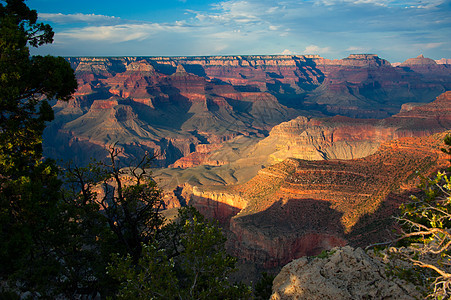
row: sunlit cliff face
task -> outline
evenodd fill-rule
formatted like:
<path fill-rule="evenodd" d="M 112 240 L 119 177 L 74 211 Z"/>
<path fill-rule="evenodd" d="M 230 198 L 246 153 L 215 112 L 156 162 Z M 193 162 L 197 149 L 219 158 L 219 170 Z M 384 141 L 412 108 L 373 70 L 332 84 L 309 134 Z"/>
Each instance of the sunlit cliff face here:
<path fill-rule="evenodd" d="M 430 136 L 402 138 L 383 143 L 374 154 L 361 159 L 309 161 L 289 158 L 282 162 L 260 170 L 256 176 L 245 184 L 228 188 L 188 188 L 193 191 L 187 196 L 191 204 L 205 212 L 208 216 L 222 220 L 230 231 L 229 244 L 230 251 L 241 258 L 270 268 L 284 264 L 295 258 L 307 255 L 316 255 L 335 246 L 352 245 L 364 245 L 382 240 L 391 234 L 392 216 L 401 203 L 408 200 L 413 188 L 418 184 L 416 171 L 427 168 L 430 172 L 449 165 L 448 158 L 441 150 L 443 139 L 448 131 Z"/>
<path fill-rule="evenodd" d="M 439 148 L 440 138 L 428 139 L 427 135 L 451 129 L 451 92 L 446 92 L 429 104 L 419 103 L 431 101 L 451 85 L 451 76 L 447 65 L 438 65 L 419 57 L 396 68 L 375 55 L 352 55 L 345 59 L 332 61 L 316 56 L 259 56 L 156 58 L 68 58 L 78 75 L 79 89 L 70 102 L 55 104 L 56 120 L 49 125 L 45 138 L 45 148 L 52 157 L 77 159 L 83 163 L 93 156 L 99 159 L 105 158 L 105 145 L 116 142 L 124 151 L 123 162 L 129 162 L 147 152 L 160 154 L 154 162 L 155 167 L 168 167 L 154 171 L 158 184 L 164 189 L 166 208 L 174 208 L 186 203 L 196 206 L 204 214 L 219 221 L 229 234 L 228 249 L 242 259 L 268 267 L 279 266 L 299 256 L 316 254 L 333 246 L 348 244 L 358 245 L 383 238 L 391 222 L 389 217 L 406 197 L 402 190 L 413 186 L 414 169 L 440 165 Z"/>
<path fill-rule="evenodd" d="M 224 156 L 214 159 L 196 150 L 198 145 L 214 145 L 210 149 L 216 149 L 237 138 L 248 137 L 252 145 L 267 135 L 274 126 L 301 116 L 347 115 L 351 117 L 384 118 L 397 113 L 405 102 L 425 102 L 430 101 L 449 86 L 451 81 L 448 67 L 425 58 L 417 58 L 396 68 L 376 55 L 362 54 L 339 60 L 329 60 L 316 56 L 285 55 L 281 56 L 171 57 L 68 58 L 77 75 L 79 88 L 70 103 L 58 103 L 55 107 L 56 119 L 46 131 L 45 149 L 52 157 L 85 161 L 89 158 L 84 149 L 100 159 L 105 155 L 102 145 L 119 141 L 119 146 L 127 150 L 127 156 L 131 159 L 146 151 L 161 153 L 157 165 L 187 167 L 205 163 L 216 165 L 224 165 Z M 370 140 L 362 135 L 379 135 L 381 141 L 392 134 L 384 128 L 371 129 L 367 125 L 330 131 L 327 124 L 317 134 L 309 124 L 310 129 L 305 131 L 305 137 L 299 136 L 291 143 L 300 144 L 304 138 L 322 148 L 311 153 L 311 159 L 324 157 L 335 158 L 340 150 L 342 158 L 360 157 L 369 153 L 374 145 L 366 145 L 364 151 L 353 146 L 323 152 L 324 145 L 316 137 L 323 129 L 326 146 L 332 138 L 336 141 L 341 139 Z M 279 161 L 288 155 L 298 155 L 292 146 L 289 150 L 282 148 L 273 157 L 273 161 Z M 353 153 L 345 156 L 346 151 Z"/>

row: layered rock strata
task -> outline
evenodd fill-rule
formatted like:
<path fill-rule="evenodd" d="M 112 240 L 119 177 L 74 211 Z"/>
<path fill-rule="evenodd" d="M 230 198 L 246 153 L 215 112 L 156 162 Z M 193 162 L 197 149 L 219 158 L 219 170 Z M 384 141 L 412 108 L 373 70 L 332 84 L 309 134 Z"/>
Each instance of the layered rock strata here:
<path fill-rule="evenodd" d="M 362 245 L 383 240 L 390 236 L 393 221 L 391 217 L 401 203 L 409 199 L 410 189 L 417 185 L 417 173 L 426 174 L 446 165 L 448 157 L 441 152 L 444 136 L 447 132 L 426 137 L 402 138 L 383 144 L 376 153 L 365 158 L 349 160 L 332 160 L 312 161 L 289 159 L 260 171 L 257 176 L 245 184 L 229 188 L 219 194 L 228 199 L 240 199 L 240 206 L 245 203 L 244 208 L 230 219 L 228 246 L 231 252 L 242 259 L 270 268 L 285 264 L 292 259 L 308 255 L 315 255 L 326 249 L 347 244 Z M 213 200 L 214 190 L 211 190 L 202 197 Z M 207 204 L 211 207 L 221 205 L 209 203 L 205 198 L 200 206 Z"/>
<path fill-rule="evenodd" d="M 268 163 L 276 163 L 290 157 L 310 160 L 333 159 L 348 159 L 361 158 L 374 153 L 383 142 L 403 137 L 425 136 L 446 130 L 451 128 L 451 90 L 439 96 L 431 103 L 423 105 L 412 103 L 404 104 L 400 113 L 388 118 L 380 120 L 372 119 L 355 119 L 339 116 L 328 118 L 311 118 L 302 116 L 276 126 L 270 131 L 269 136 L 258 143 L 250 155 L 258 155 L 258 153 L 268 153 Z"/>
<path fill-rule="evenodd" d="M 87 155 L 82 150 L 87 148 L 100 160 L 104 154 L 102 145 L 118 142 L 118 146 L 126 150 L 126 157 L 132 160 L 145 151 L 162 154 L 157 165 L 167 166 L 192 153 L 198 152 L 185 161 L 178 162 L 175 166 L 184 167 L 202 163 L 220 165 L 221 161 L 209 160 L 204 153 L 196 151 L 198 145 L 219 144 L 238 135 L 264 137 L 273 126 L 301 115 L 341 114 L 354 117 L 386 117 L 398 112 L 402 104 L 409 102 L 428 102 L 440 93 L 451 88 L 451 72 L 448 64 L 438 64 L 425 58 L 419 58 L 405 62 L 402 66 L 396 67 L 375 55 L 361 54 L 338 60 L 329 60 L 316 56 L 247 56 L 193 57 L 129 57 L 107 58 L 68 58 L 76 73 L 79 87 L 72 100 L 66 103 L 56 103 L 56 119 L 45 132 L 45 154 L 57 158 L 76 158 L 85 163 Z"/>

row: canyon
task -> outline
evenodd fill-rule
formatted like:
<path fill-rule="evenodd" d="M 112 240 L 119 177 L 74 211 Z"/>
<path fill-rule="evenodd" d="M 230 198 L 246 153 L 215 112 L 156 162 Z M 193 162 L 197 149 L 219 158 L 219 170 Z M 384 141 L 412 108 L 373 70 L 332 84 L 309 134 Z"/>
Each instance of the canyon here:
<path fill-rule="evenodd" d="M 224 163 L 217 159 L 207 160 L 208 149 L 214 149 L 227 142 L 245 139 L 247 145 L 254 143 L 265 137 L 274 126 L 299 116 L 314 117 L 341 115 L 350 117 L 385 118 L 398 113 L 404 103 L 428 103 L 440 94 L 451 89 L 451 66 L 447 64 L 438 64 L 433 60 L 420 56 L 394 67 L 387 61 L 372 54 L 355 54 L 343 59 L 330 60 L 314 55 L 300 55 L 193 57 L 123 57 L 113 58 L 81 57 L 67 58 L 75 71 L 79 87 L 71 101 L 54 103 L 55 119 L 46 129 L 44 139 L 44 155 L 59 159 L 72 159 L 81 164 L 86 164 L 91 156 L 102 160 L 106 155 L 104 145 L 115 143 L 124 150 L 124 160 L 131 161 L 146 152 L 159 154 L 155 165 L 159 167 L 175 166 L 186 167 L 206 161 L 214 166 Z"/>
<path fill-rule="evenodd" d="M 362 246 L 370 243 L 379 242 L 392 237 L 393 221 L 392 216 L 403 202 L 407 201 L 418 183 L 417 173 L 428 175 L 447 165 L 448 156 L 441 152 L 444 138 L 449 131 L 423 137 L 403 137 L 382 144 L 374 154 L 359 159 L 305 160 L 287 158 L 281 162 L 260 170 L 254 178 L 243 184 L 224 187 L 208 186 L 200 187 L 184 187 L 189 189 L 187 202 L 212 218 L 222 220 L 228 231 L 229 250 L 242 260 L 253 262 L 268 268 L 284 265 L 293 259 L 308 255 L 317 255 L 323 250 L 345 245 Z"/>
<path fill-rule="evenodd" d="M 222 144 L 218 148 L 207 153 L 203 151 L 196 151 L 180 159 L 177 163 L 183 163 L 185 168 L 168 168 L 155 171 L 155 176 L 160 179 L 160 185 L 168 190 L 182 188 L 183 182 L 192 185 L 228 185 L 244 183 L 254 177 L 260 169 L 290 158 L 309 160 L 351 159 L 362 158 L 375 153 L 382 143 L 404 137 L 421 137 L 451 129 L 451 92 L 447 91 L 430 103 L 421 105 L 417 103 L 407 103 L 402 106 L 400 113 L 384 119 L 358 119 L 340 116 L 318 118 L 301 116 L 275 126 L 270 131 L 267 137 L 261 139 L 239 136 Z"/>
<path fill-rule="evenodd" d="M 228 250 L 245 262 L 254 263 L 267 269 L 274 269 L 302 256 L 316 255 L 335 246 L 362 246 L 392 238 L 393 216 L 401 204 L 407 201 L 419 183 L 418 174 L 428 175 L 448 165 L 447 156 L 440 151 L 446 134 L 451 134 L 451 91 L 437 97 L 433 102 L 426 104 L 404 104 L 400 113 L 385 119 L 356 119 L 340 116 L 321 118 L 300 117 L 273 127 L 268 136 L 242 151 L 242 157 L 231 163 L 213 167 L 200 166 L 184 169 L 165 169 L 164 174 L 170 178 L 177 178 L 183 183 L 176 188 L 186 203 L 194 206 L 204 214 L 220 222 L 228 234 Z M 248 178 L 239 182 L 238 175 L 231 178 L 226 171 L 247 172 Z M 160 177 L 163 173 L 155 172 L 156 178 Z M 199 175 L 209 177 L 200 179 Z"/>
<path fill-rule="evenodd" d="M 418 171 L 427 175 L 447 165 L 447 157 L 440 151 L 445 134 L 451 134 L 451 67 L 447 60 L 437 62 L 422 55 L 394 65 L 374 54 L 353 54 L 344 59 L 330 60 L 314 55 L 235 56 L 201 57 L 79 57 L 67 58 L 75 71 L 79 87 L 70 102 L 53 102 L 55 117 L 44 132 L 44 155 L 83 166 L 92 159 L 105 160 L 108 146 L 115 144 L 122 152 L 120 160 L 125 167 L 146 153 L 156 155 L 152 171 L 156 181 L 163 190 L 168 215 L 182 205 L 194 205 L 202 214 L 219 221 L 228 238 L 227 250 L 244 262 L 268 269 L 276 269 L 295 258 L 318 254 L 323 250 L 346 245 L 361 246 L 389 238 L 393 222 L 391 216 L 415 189 Z"/>

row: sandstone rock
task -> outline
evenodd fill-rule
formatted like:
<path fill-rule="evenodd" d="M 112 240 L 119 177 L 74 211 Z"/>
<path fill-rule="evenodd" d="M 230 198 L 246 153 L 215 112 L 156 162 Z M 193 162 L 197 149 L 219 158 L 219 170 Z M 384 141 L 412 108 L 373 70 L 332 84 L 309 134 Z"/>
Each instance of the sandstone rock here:
<path fill-rule="evenodd" d="M 402 67 L 395 68 L 386 61 L 381 59 L 375 55 L 351 55 L 345 59 L 332 61 L 321 59 L 314 59 L 318 68 L 326 76 L 320 86 L 307 95 L 306 102 L 318 103 L 326 106 L 327 111 L 334 114 L 343 114 L 347 116 L 362 118 L 374 117 L 379 118 L 385 118 L 399 111 L 401 105 L 398 101 L 403 98 L 403 102 L 422 102 L 419 98 L 435 97 L 449 88 L 447 83 L 450 71 L 447 67 L 439 66 L 432 60 L 420 57 L 406 63 L 406 70 Z M 387 104 L 383 111 L 376 111 L 371 107 L 378 106 L 383 102 Z M 445 84 L 434 84 L 440 81 Z M 393 96 L 387 97 L 390 93 Z"/>
<path fill-rule="evenodd" d="M 386 266 L 377 255 L 365 253 L 361 248 L 354 249 L 346 245 L 346 247 L 332 249 L 326 258 L 304 257 L 293 261 L 284 267 L 274 280 L 273 285 L 273 293 L 270 300 L 297 299 L 394 299 L 409 299 L 422 298 L 421 294 L 413 284 L 387 274 Z"/>
<path fill-rule="evenodd" d="M 149 75 L 153 75 L 157 72 L 155 72 L 155 68 L 149 63 L 145 60 L 139 60 L 141 61 L 129 63 L 126 67 L 126 71 L 136 72 L 140 72 L 143 74 Z"/>
<path fill-rule="evenodd" d="M 449 102 L 425 108 L 413 108 L 386 120 L 355 120 L 345 117 L 319 119 L 299 116 L 313 113 L 344 114 L 348 116 L 385 117 L 397 113 L 404 102 L 428 102 L 445 90 L 451 89 L 450 69 L 446 65 L 420 64 L 394 68 L 386 61 L 374 55 L 353 55 L 341 60 L 327 60 L 317 56 L 265 56 L 118 58 L 68 58 L 81 85 L 72 102 L 56 105 L 56 120 L 49 126 L 45 139 L 46 156 L 51 153 L 54 158 L 73 158 L 83 165 L 92 155 L 100 159 L 105 157 L 105 145 L 118 142 L 130 162 L 146 152 L 161 153 L 157 166 L 167 166 L 177 161 L 182 166 L 225 161 L 216 155 L 230 139 L 238 137 L 263 137 L 279 123 L 290 121 L 274 128 L 264 150 L 243 151 L 232 144 L 228 153 L 247 153 L 237 164 L 255 164 L 254 173 L 268 162 L 254 158 L 273 154 L 273 161 L 281 161 L 275 166 L 263 169 L 248 183 L 220 191 L 200 189 L 191 193 L 193 202 L 206 213 L 230 223 L 231 238 L 229 245 L 238 256 L 252 262 L 267 261 L 269 266 L 277 266 L 297 257 L 314 254 L 338 245 L 363 243 L 370 239 L 380 239 L 387 226 L 383 222 L 404 199 L 404 195 L 395 194 L 401 186 L 411 187 L 414 170 L 439 165 L 438 148 L 431 150 L 428 138 L 409 139 L 405 137 L 425 135 L 448 126 Z M 330 159 L 362 157 L 373 152 L 379 144 L 403 136 L 403 141 L 388 143 L 369 158 L 347 162 Z M 213 170 L 201 166 L 197 171 L 212 182 L 225 183 Z M 176 194 L 168 196 L 167 207 L 176 207 L 180 202 Z M 310 162 L 284 158 L 301 155 L 314 159 L 330 160 Z M 216 167 L 235 180 L 235 174 L 228 169 Z M 192 178 L 188 169 L 185 178 Z"/>
<path fill-rule="evenodd" d="M 440 64 L 433 60 L 429 58 L 424 57 L 423 55 L 420 55 L 415 58 L 411 58 L 400 64 L 399 67 L 402 68 L 422 74 L 424 77 L 425 86 L 428 86 L 428 82 L 431 82 L 431 78 L 437 78 L 442 75 L 449 73 L 449 65 L 446 64 L 446 61 Z"/>
<path fill-rule="evenodd" d="M 71 102 L 55 104 L 55 120 L 45 134 L 45 152 L 54 154 L 56 159 L 67 159 L 74 156 L 88 157 L 79 153 L 83 147 L 92 148 L 98 145 L 118 142 L 123 143 L 131 158 L 142 151 L 165 152 L 160 164 L 167 166 L 195 151 L 196 144 L 208 144 L 202 136 L 215 136 L 215 141 L 224 141 L 226 136 L 265 136 L 273 126 L 305 114 L 321 115 L 322 113 L 381 118 L 396 113 L 405 102 L 428 102 L 441 92 L 451 88 L 451 70 L 445 65 L 421 64 L 419 68 L 406 71 L 403 67 L 394 68 L 386 61 L 373 54 L 354 54 L 339 60 L 329 60 L 316 56 L 287 55 L 261 56 L 171 57 L 67 58 L 76 73 L 79 84 L 79 89 Z M 335 142 L 325 147 L 320 136 L 324 128 L 324 141 L 330 140 L 330 135 L 341 136 L 338 131 L 323 125 L 320 129 L 310 132 L 303 139 L 318 142 L 316 148 L 298 149 L 301 153 L 305 150 L 313 158 L 337 158 L 350 153 L 346 158 L 354 158 L 368 154 L 378 144 L 368 139 L 361 143 L 355 138 L 350 144 Z M 187 167 L 205 163 L 219 166 L 225 160 L 211 159 L 207 153 L 194 153 L 185 162 L 180 161 L 179 166 Z M 290 144 L 283 149 L 278 149 L 272 160 L 279 161 L 289 155 L 299 155 Z M 359 132 L 372 132 L 383 137 L 391 133 L 377 129 L 367 129 L 364 124 Z M 350 137 L 349 130 L 357 127 L 347 127 L 342 129 L 343 137 Z M 71 140 L 73 147 L 62 147 L 60 141 Z M 214 142 L 212 138 L 208 143 L 219 146 L 223 142 Z M 107 105 L 113 95 L 118 104 L 111 102 Z M 131 108 L 121 108 L 119 115 L 115 112 L 119 106 Z M 83 145 L 76 146 L 78 140 L 84 140 Z M 118 116 L 127 116 L 119 120 L 114 118 Z M 181 145 L 180 141 L 185 141 L 187 145 Z M 200 137 L 194 132 L 202 132 Z"/>
<path fill-rule="evenodd" d="M 221 148 L 221 144 L 199 144 L 195 146 L 195 151 L 181 158 L 168 167 L 175 168 L 186 168 L 193 167 L 199 165 L 211 165 L 216 166 L 225 164 L 225 162 L 213 161 L 209 159 L 211 152 L 220 148 Z"/>
<path fill-rule="evenodd" d="M 439 60 L 434 61 L 438 64 L 446 64 L 451 65 L 451 59 L 447 58 L 449 59 L 445 58 L 442 58 Z"/>
<path fill-rule="evenodd" d="M 211 191 L 200 190 L 196 187 L 185 184 L 183 191 L 187 204 L 192 205 L 208 218 L 217 220 L 224 226 L 228 226 L 231 218 L 237 214 L 241 210 L 245 207 L 246 201 L 238 195 L 226 192 L 227 191 L 221 192 L 217 190 L 210 192 Z"/>
<path fill-rule="evenodd" d="M 402 203 L 409 199 L 409 190 L 417 185 L 416 169 L 422 172 L 433 172 L 438 168 L 448 166 L 447 157 L 440 150 L 443 144 L 443 138 L 449 131 L 427 137 L 403 138 L 384 143 L 374 154 L 364 158 L 351 160 L 334 160 L 312 161 L 289 159 L 259 171 L 257 176 L 246 183 L 232 189 L 242 198 L 247 200 L 247 204 L 230 222 L 229 248 L 237 257 L 269 267 L 283 265 L 292 259 L 307 255 L 316 255 L 335 246 L 348 244 L 360 246 L 382 241 L 390 237 L 393 220 L 392 216 Z"/>
<path fill-rule="evenodd" d="M 401 112 L 391 117 L 382 120 L 368 119 L 355 119 L 339 116 L 327 118 L 311 118 L 301 116 L 273 127 L 268 136 L 256 145 L 252 153 L 268 153 L 268 164 L 277 163 L 289 157 L 310 160 L 335 159 L 352 159 L 365 157 L 374 153 L 383 142 L 403 137 L 425 136 L 451 128 L 451 92 L 447 91 L 430 103 L 421 105 L 414 103 L 404 104 Z"/>
<path fill-rule="evenodd" d="M 429 58 L 425 58 L 422 54 L 414 58 L 412 58 L 408 59 L 399 66 L 421 65 L 436 65 L 437 63 L 433 60 Z"/>

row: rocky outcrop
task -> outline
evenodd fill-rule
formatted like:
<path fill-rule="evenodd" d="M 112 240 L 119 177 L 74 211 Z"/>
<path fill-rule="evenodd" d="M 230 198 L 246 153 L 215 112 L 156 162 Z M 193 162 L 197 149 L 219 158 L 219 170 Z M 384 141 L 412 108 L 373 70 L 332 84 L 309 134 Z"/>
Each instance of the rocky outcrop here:
<path fill-rule="evenodd" d="M 435 64 L 432 68 L 425 64 L 411 64 L 394 68 L 386 61 L 381 59 L 375 55 L 352 55 L 346 59 L 333 61 L 324 60 L 323 64 L 318 66 L 325 75 L 325 79 L 319 87 L 307 95 L 306 102 L 324 105 L 326 110 L 330 113 L 362 118 L 374 117 L 379 118 L 385 118 L 399 111 L 401 104 L 397 101 L 419 102 L 420 97 L 424 99 L 434 97 L 450 88 L 448 80 L 440 81 L 449 76 L 450 69 L 443 66 L 437 66 L 434 61 L 424 58 L 427 62 Z M 383 110 L 375 111 L 373 107 L 381 107 L 381 103 L 385 103 Z M 418 58 L 414 62 L 423 60 Z"/>
<path fill-rule="evenodd" d="M 232 253 L 245 260 L 270 267 L 279 266 L 301 256 L 318 254 L 325 249 L 346 244 L 358 245 L 385 238 L 390 227 L 390 215 L 408 197 L 402 192 L 413 186 L 414 171 L 432 170 L 444 161 L 438 153 L 444 136 L 429 138 L 423 136 L 449 127 L 449 92 L 425 108 L 409 104 L 396 116 L 404 103 L 429 102 L 445 90 L 451 89 L 451 73 L 446 65 L 411 63 L 397 68 L 375 55 L 353 55 L 341 60 L 329 60 L 316 56 L 241 56 L 219 57 L 176 57 L 68 58 L 75 70 L 80 87 L 71 102 L 55 104 L 56 118 L 46 130 L 44 138 L 45 154 L 54 158 L 73 159 L 80 164 L 86 163 L 91 156 L 102 160 L 106 155 L 105 145 L 118 142 L 117 146 L 124 151 L 123 162 L 131 163 L 146 152 L 160 155 L 154 164 L 163 168 L 172 164 L 174 172 L 187 168 L 186 173 L 168 173 L 170 180 L 176 181 L 177 191 L 166 195 L 166 207 L 176 207 L 185 201 L 197 207 L 204 213 L 221 221 L 229 235 L 228 247 Z M 256 177 L 243 184 L 225 189 L 181 186 L 197 172 L 207 181 L 225 184 L 221 176 L 236 180 L 251 177 L 260 169 Z M 233 155 L 237 156 L 235 173 L 224 164 Z M 378 117 L 386 119 L 356 120 L 348 116 Z M 310 115 L 323 116 L 337 113 L 347 115 L 319 119 Z M 261 139 L 269 133 L 269 137 L 254 147 L 256 139 Z M 190 168 L 200 164 L 217 166 L 198 166 L 195 171 Z M 253 169 L 240 169 L 240 164 L 249 166 Z M 272 162 L 279 162 L 274 166 L 262 168 Z M 286 158 L 292 156 L 316 161 Z"/>
<path fill-rule="evenodd" d="M 418 184 L 416 172 L 426 174 L 448 164 L 448 157 L 441 152 L 444 136 L 451 131 L 430 136 L 412 138 L 405 137 L 382 144 L 377 152 L 365 158 L 348 160 L 331 160 L 311 161 L 292 159 L 287 159 L 280 163 L 260 170 L 255 177 L 245 184 L 217 189 L 210 188 L 209 192 L 201 192 L 206 188 L 199 187 L 197 193 L 203 195 L 205 207 L 213 208 L 222 204 L 223 198 L 232 199 L 236 196 L 246 202 L 230 221 L 228 243 L 228 249 L 239 258 L 269 268 L 283 265 L 293 259 L 307 255 L 317 255 L 323 250 L 348 244 L 359 246 L 381 241 L 390 237 L 393 221 L 392 216 L 401 204 L 409 199 L 410 189 Z"/>
<path fill-rule="evenodd" d="M 211 191 L 205 190 L 201 190 L 188 184 L 184 184 L 183 193 L 185 197 L 186 204 L 193 206 L 206 217 L 216 220 L 223 226 L 228 226 L 231 218 L 234 216 L 246 206 L 247 201 L 238 194 L 231 193 L 226 190 L 222 191 L 218 190 Z"/>
<path fill-rule="evenodd" d="M 374 153 L 383 142 L 403 137 L 425 136 L 446 130 L 451 129 L 451 90 L 439 96 L 432 103 L 421 105 L 414 103 L 409 103 L 402 106 L 401 112 L 393 116 L 382 120 L 370 119 L 355 119 L 339 116 L 327 118 L 311 118 L 302 116 L 276 126 L 270 131 L 269 136 L 258 143 L 251 154 L 268 153 L 268 164 L 279 162 L 289 157 L 310 160 L 333 159 L 347 159 L 362 158 Z"/>
<path fill-rule="evenodd" d="M 426 58 L 422 55 L 420 55 L 415 58 L 411 58 L 400 64 L 401 67 L 406 66 L 410 66 L 421 65 L 425 66 L 426 65 L 432 65 L 434 66 L 438 64 L 433 60 L 429 58 Z"/>
<path fill-rule="evenodd" d="M 424 75 L 425 86 L 429 86 L 432 80 L 433 82 L 433 78 L 436 78 L 442 75 L 448 74 L 451 69 L 451 66 L 443 63 L 439 64 L 435 61 L 429 58 L 424 57 L 423 55 L 420 55 L 415 58 L 408 59 L 399 65 L 399 67 L 405 70 L 409 71 L 413 71 Z"/>
<path fill-rule="evenodd" d="M 326 118 L 300 117 L 273 127 L 268 137 L 264 138 L 251 135 L 247 136 L 243 135 L 230 136 L 227 140 L 217 141 L 208 137 L 209 144 L 202 144 L 195 148 L 191 148 L 192 153 L 180 159 L 172 166 L 178 168 L 157 171 L 156 175 L 163 178 L 161 184 L 171 189 L 180 184 L 175 178 L 181 181 L 187 180 L 193 185 L 227 185 L 243 183 L 253 178 L 262 167 L 269 166 L 291 157 L 304 160 L 351 159 L 361 158 L 373 154 L 382 143 L 398 138 L 409 137 L 422 137 L 442 131 L 451 129 L 450 117 L 451 113 L 451 92 L 446 92 L 429 104 L 408 103 L 404 105 L 401 112 L 392 117 L 380 120 L 374 119 L 353 119 L 348 117 L 338 116 Z M 220 142 L 220 148 L 212 147 Z M 206 167 L 198 167 L 197 164 L 202 164 Z"/>
<path fill-rule="evenodd" d="M 217 166 L 226 164 L 226 162 L 216 160 L 214 161 L 209 159 L 213 151 L 221 148 L 221 144 L 199 144 L 195 146 L 195 151 L 181 158 L 168 167 L 175 168 L 187 168 L 196 166 L 204 164 L 208 165 Z"/>
<path fill-rule="evenodd" d="M 273 293 L 270 299 L 275 300 L 302 299 L 372 299 L 419 299 L 423 296 L 416 286 L 411 283 L 391 275 L 387 271 L 387 265 L 382 256 L 376 255 L 372 252 L 366 253 L 360 248 L 354 249 L 348 246 L 340 248 L 334 248 L 323 257 L 304 257 L 293 261 L 284 267 L 274 280 L 273 285 Z M 396 262 L 403 264 L 400 260 Z"/>
<path fill-rule="evenodd" d="M 194 150 L 198 144 L 223 144 L 211 141 L 224 141 L 227 136 L 265 136 L 273 126 L 301 115 L 342 114 L 350 116 L 385 117 L 398 112 L 404 102 L 427 102 L 444 90 L 451 89 L 451 71 L 444 65 L 436 65 L 432 68 L 412 69 L 415 64 L 407 62 L 408 66 L 395 68 L 388 62 L 372 54 L 358 54 L 339 60 L 329 60 L 316 56 L 229 56 L 207 57 L 161 57 L 67 58 L 75 71 L 80 86 L 72 101 L 55 104 L 56 117 L 45 135 L 45 153 L 57 154 L 56 159 L 82 156 L 74 150 L 84 147 L 119 142 L 131 159 L 144 150 L 165 153 L 159 164 L 167 166 L 194 152 L 187 160 L 178 162 L 176 166 L 187 167 L 199 164 L 221 165 L 221 160 L 209 160 L 206 154 Z M 100 110 L 94 119 L 92 112 L 101 108 L 100 103 L 107 103 L 114 96 L 114 107 L 105 107 L 104 114 Z M 121 107 L 119 116 L 128 116 L 124 119 L 115 119 L 118 115 L 110 110 Z M 64 140 L 71 140 L 72 147 L 63 147 L 59 144 Z M 167 141 L 185 141 L 189 143 L 181 148 L 178 142 Z M 78 140 L 82 140 L 84 145 L 77 145 Z"/>
<path fill-rule="evenodd" d="M 401 123 L 404 129 L 411 128 L 412 130 L 419 129 L 436 130 L 444 129 L 451 126 L 451 91 L 447 91 L 436 98 L 433 102 L 423 105 L 413 104 L 415 105 L 405 104 L 400 113 L 397 114 L 388 120 L 387 123 Z M 402 124 L 403 118 L 410 120 L 407 124 Z"/>
<path fill-rule="evenodd" d="M 438 64 L 444 64 L 451 65 L 451 59 L 447 58 L 441 58 L 440 60 L 436 60 L 434 61 Z"/>

